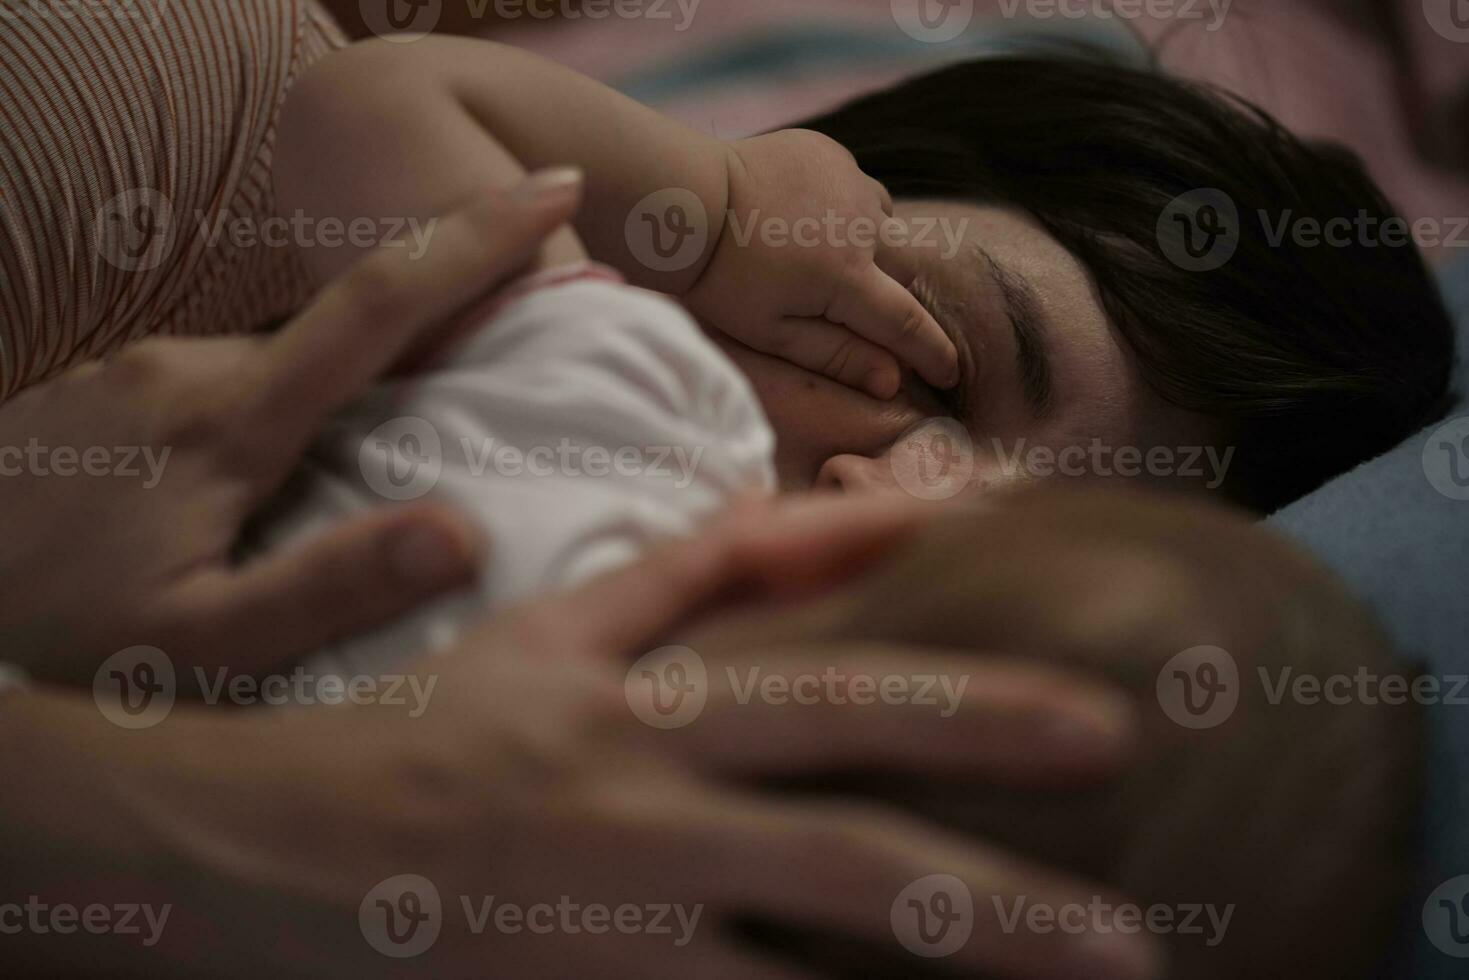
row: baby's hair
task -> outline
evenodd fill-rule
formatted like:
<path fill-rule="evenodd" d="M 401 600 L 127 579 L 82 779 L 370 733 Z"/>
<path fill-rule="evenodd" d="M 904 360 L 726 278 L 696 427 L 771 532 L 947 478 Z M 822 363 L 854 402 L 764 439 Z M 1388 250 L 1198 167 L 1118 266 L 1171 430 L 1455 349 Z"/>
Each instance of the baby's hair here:
<path fill-rule="evenodd" d="M 1133 694 L 1141 712 L 1141 761 L 1119 780 L 1080 790 L 1019 790 L 984 783 L 970 790 L 845 776 L 801 790 L 874 798 L 1114 889 L 1146 906 L 1234 908 L 1222 941 L 1210 946 L 1210 934 L 1164 936 L 1173 977 L 1206 980 L 1269 976 L 1330 980 L 1372 977 L 1397 925 L 1415 863 L 1424 746 L 1420 711 L 1359 698 L 1340 705 L 1278 695 L 1284 667 L 1295 677 L 1416 676 L 1411 667 L 1396 660 L 1367 614 L 1327 574 L 1241 517 L 1191 508 L 1175 523 L 1152 519 L 1176 500 L 1071 489 L 1024 492 L 992 512 L 948 517 L 841 595 L 777 616 L 739 614 L 685 639 L 706 658 L 809 641 L 912 644 L 918 648 L 972 650 L 980 636 L 985 650 L 1026 656 L 1109 680 Z M 1223 647 L 1238 668 L 1239 705 L 1217 727 L 1195 730 L 1179 725 L 1158 693 L 1158 678 L 1176 655 L 1200 646 Z M 775 944 L 844 978 L 947 975 L 899 949 L 860 948 L 811 936 L 780 935 Z M 1035 635 L 1057 636 L 1037 620 L 1055 614 L 1054 604 L 1034 599 L 1038 580 L 1078 603 L 1070 649 L 1035 650 Z M 1034 541 L 1038 526 L 1071 542 L 1065 549 Z M 976 548 L 1007 558 L 976 563 Z M 1240 535 L 1258 535 L 1258 544 L 1241 550 Z M 1153 615 L 1162 600 L 1176 611 L 1164 618 Z M 1174 623 L 1177 633 L 1158 634 L 1158 622 Z M 1137 498 L 1124 508 L 1103 501 Z"/>
<path fill-rule="evenodd" d="M 1208 87 L 1106 62 L 1104 55 L 1076 49 L 1093 57 L 1006 57 L 963 62 L 862 98 L 800 126 L 824 133 L 850 149 L 859 165 L 901 199 L 939 199 L 1011 207 L 1027 212 L 1089 269 L 1109 316 L 1152 387 L 1167 401 L 1215 421 L 1215 442 L 1238 449 L 1225 492 L 1252 509 L 1269 513 L 1393 446 L 1448 412 L 1455 335 L 1433 278 L 1402 223 L 1400 246 L 1380 243 L 1393 210 L 1356 157 L 1338 145 L 1300 140 L 1258 108 Z M 1224 198 L 1236 209 L 1239 241 L 1233 256 L 1219 268 L 1195 272 L 1179 263 L 1167 216 L 1174 205 L 1195 213 Z M 1349 242 L 1311 245 L 1278 231 L 1281 221 L 1352 221 Z M 1359 215 L 1372 224 L 1359 234 Z"/>

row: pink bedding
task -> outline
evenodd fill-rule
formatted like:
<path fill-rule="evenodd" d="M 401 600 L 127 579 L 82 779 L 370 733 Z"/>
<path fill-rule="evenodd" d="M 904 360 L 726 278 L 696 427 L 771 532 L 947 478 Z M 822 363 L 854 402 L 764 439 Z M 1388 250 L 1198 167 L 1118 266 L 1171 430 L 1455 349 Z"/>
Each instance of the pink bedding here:
<path fill-rule="evenodd" d="M 1443 219 L 1469 215 L 1469 167 L 1454 126 L 1469 132 L 1465 94 L 1469 89 L 1469 30 L 1458 41 L 1440 26 L 1469 20 L 1469 0 L 1246 0 L 1232 0 L 1219 27 L 1208 13 L 1208 0 L 1196 0 L 1202 19 L 1139 19 L 1129 22 L 1160 55 L 1163 66 L 1178 74 L 1219 83 L 1265 106 L 1298 132 L 1342 141 L 1359 152 L 1405 216 Z M 506 31 L 500 38 L 542 52 L 595 77 L 614 83 L 659 69 L 694 63 L 705 53 L 728 49 L 739 40 L 810 25 L 892 39 L 899 34 L 892 6 L 912 0 L 697 0 L 666 0 L 667 19 L 577 19 L 546 29 Z M 914 43 L 907 63 L 880 58 L 859 69 L 814 64 L 810 70 L 745 80 L 738 88 L 665 93 L 657 100 L 660 107 L 708 131 L 732 137 L 781 125 L 866 89 L 878 87 L 944 58 L 941 47 Z M 1057 9 L 1057 0 L 974 0 L 978 15 L 1017 25 L 1017 17 Z M 1107 0 L 1058 0 L 1061 8 L 1076 10 Z M 1432 20 L 1426 11 L 1435 3 L 1443 5 Z M 1175 0 L 1178 10 L 1195 0 Z M 1373 14 L 1348 14 L 1354 6 Z M 1061 18 L 1044 18 L 1053 27 Z"/>

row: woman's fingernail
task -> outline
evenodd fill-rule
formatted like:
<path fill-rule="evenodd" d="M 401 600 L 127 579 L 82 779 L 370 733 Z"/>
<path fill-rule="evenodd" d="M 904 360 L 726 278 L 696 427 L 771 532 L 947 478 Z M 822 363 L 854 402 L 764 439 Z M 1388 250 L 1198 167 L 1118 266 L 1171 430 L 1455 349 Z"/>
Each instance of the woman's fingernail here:
<path fill-rule="evenodd" d="M 1089 932 L 1080 937 L 1077 968 L 1085 971 L 1085 975 L 1113 980 L 1157 980 L 1163 973 L 1163 958 L 1156 942 L 1145 935 L 1111 931 L 1107 932 Z"/>
<path fill-rule="evenodd" d="M 584 172 L 578 167 L 566 166 L 547 169 L 530 175 L 511 191 L 511 195 L 519 199 L 532 202 L 569 193 L 580 187 L 584 181 Z"/>
<path fill-rule="evenodd" d="M 466 543 L 459 536 L 444 528 L 425 525 L 415 525 L 400 529 L 390 544 L 390 558 L 395 574 L 403 581 L 416 587 L 430 589 L 443 588 L 463 582 L 472 572 L 472 558 Z"/>
<path fill-rule="evenodd" d="M 1108 699 L 1091 704 L 1084 714 L 1075 711 L 1056 715 L 1043 726 L 1043 737 L 1058 750 L 1069 753 L 1078 751 L 1111 753 L 1126 746 L 1135 732 L 1135 717 L 1131 704 L 1121 700 Z"/>

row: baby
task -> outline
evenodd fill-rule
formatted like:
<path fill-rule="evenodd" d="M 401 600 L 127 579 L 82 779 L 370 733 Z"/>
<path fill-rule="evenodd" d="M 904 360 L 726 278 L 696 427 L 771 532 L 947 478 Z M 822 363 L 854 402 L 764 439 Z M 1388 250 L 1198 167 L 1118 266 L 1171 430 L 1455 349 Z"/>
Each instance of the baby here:
<path fill-rule="evenodd" d="M 677 304 L 660 295 L 626 285 L 614 271 L 587 262 L 542 269 L 503 290 L 465 318 L 475 329 L 442 362 L 399 384 L 384 387 L 343 414 L 260 528 L 269 543 L 282 544 L 320 532 L 363 510 L 435 494 L 473 519 L 486 533 L 489 554 L 476 591 L 430 607 L 335 651 L 312 669 L 351 676 L 379 674 L 419 651 L 443 649 L 490 611 L 547 590 L 567 586 L 632 560 L 661 539 L 688 535 L 738 495 L 774 489 L 773 436 L 749 384 Z"/>

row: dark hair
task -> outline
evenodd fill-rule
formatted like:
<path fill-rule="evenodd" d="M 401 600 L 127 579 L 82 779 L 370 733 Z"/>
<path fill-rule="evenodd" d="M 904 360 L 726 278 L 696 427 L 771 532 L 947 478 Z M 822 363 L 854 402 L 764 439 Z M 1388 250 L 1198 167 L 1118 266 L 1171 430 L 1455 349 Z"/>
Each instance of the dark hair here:
<path fill-rule="evenodd" d="M 1259 109 L 1210 88 L 1102 61 L 1063 57 L 1007 57 L 964 62 L 898 85 L 801 124 L 837 140 L 897 198 L 928 197 L 1017 207 L 1027 212 L 1090 270 L 1111 321 L 1137 358 L 1146 381 L 1167 401 L 1218 422 L 1215 440 L 1238 449 L 1226 491 L 1239 502 L 1266 513 L 1310 492 L 1332 477 L 1390 449 L 1448 411 L 1455 334 L 1434 281 L 1412 241 L 1393 247 L 1356 236 L 1347 244 L 1304 247 L 1291 237 L 1272 242 L 1280 218 L 1376 220 L 1374 239 L 1394 212 L 1356 157 L 1338 145 L 1301 141 Z M 1238 251 L 1216 270 L 1190 271 L 1167 232 L 1169 207 L 1220 200 L 1220 193 L 1237 208 Z"/>

